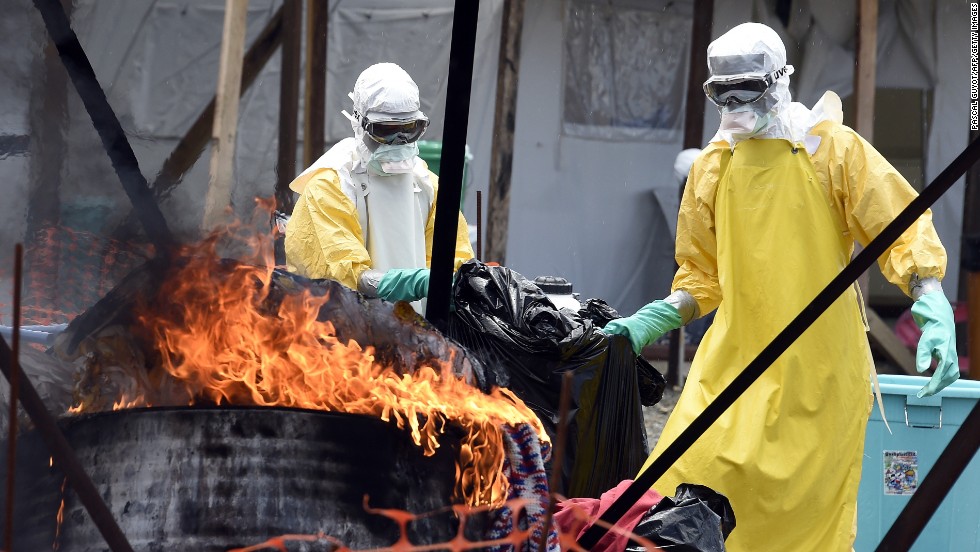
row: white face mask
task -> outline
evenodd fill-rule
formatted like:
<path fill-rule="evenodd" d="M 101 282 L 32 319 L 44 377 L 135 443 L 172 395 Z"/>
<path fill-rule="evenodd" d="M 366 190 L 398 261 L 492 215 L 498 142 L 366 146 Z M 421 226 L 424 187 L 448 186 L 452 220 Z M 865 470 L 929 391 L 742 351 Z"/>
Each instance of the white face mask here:
<path fill-rule="evenodd" d="M 758 133 L 768 125 L 772 117 L 772 112 L 770 109 L 761 115 L 755 106 L 749 104 L 744 105 L 739 105 L 731 108 L 725 107 L 721 109 L 721 118 L 720 131 L 730 133 L 735 137 L 741 139 L 748 138 Z"/>
<path fill-rule="evenodd" d="M 372 153 L 368 165 L 372 169 L 379 174 L 402 174 L 412 172 L 415 158 L 419 153 L 418 143 L 394 145 L 380 144 Z"/>

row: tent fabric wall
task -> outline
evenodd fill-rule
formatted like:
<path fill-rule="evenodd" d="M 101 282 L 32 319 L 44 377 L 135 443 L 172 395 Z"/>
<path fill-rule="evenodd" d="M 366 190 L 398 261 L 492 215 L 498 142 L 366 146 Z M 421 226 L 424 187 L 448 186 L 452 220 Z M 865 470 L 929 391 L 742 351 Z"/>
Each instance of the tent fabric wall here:
<path fill-rule="evenodd" d="M 518 97 L 507 265 L 529 277 L 550 274 L 567 277 L 584 297 L 602 297 L 627 315 L 646 302 L 666 295 L 673 270 L 673 233 L 678 202 L 673 163 L 681 142 L 615 142 L 562 135 L 563 0 L 542 0 L 526 3 Z M 77 0 L 72 22 L 150 181 L 215 89 L 224 0 Z M 397 61 L 414 76 L 422 91 L 423 108 L 434 122 L 425 138 L 440 140 L 443 123 L 453 0 L 330 0 L 327 107 L 327 144 L 349 135 L 349 124 L 338 112 L 350 106 L 347 94 L 361 69 L 377 61 Z M 902 60 L 881 61 L 879 83 L 932 82 L 935 112 L 928 139 L 927 178 L 932 179 L 966 144 L 968 58 L 967 1 L 882 0 L 882 46 Z M 79 100 L 70 89 L 66 172 L 61 192 L 66 213 L 97 232 L 112 228 L 130 208 Z M 790 61 L 798 65 L 796 98 L 806 101 L 829 87 L 844 94 L 850 85 L 852 10 L 833 10 L 826 3 L 795 0 L 799 16 L 780 32 L 805 46 L 790 46 Z M 271 195 L 274 185 L 278 127 L 279 58 L 275 55 L 242 100 L 236 164 L 234 201 L 240 215 L 248 215 L 254 195 Z M 475 223 L 474 191 L 486 191 L 489 173 L 502 0 L 482 1 L 467 142 L 473 152 L 465 214 Z M 14 85 L 40 78 L 40 55 L 47 36 L 29 0 L 14 0 L 4 15 L 0 64 L 8 78 L 0 118 L 9 132 L 29 134 L 29 92 Z M 200 160 L 162 207 L 174 231 L 183 239 L 197 234 L 209 164 Z M 1 237 L 8 243 L 21 240 L 29 187 L 29 154 L 0 159 L 7 199 Z M 951 296 L 956 288 L 963 187 L 961 182 L 936 205 L 934 218 L 950 255 L 950 269 L 945 285 Z M 715 3 L 713 38 L 745 20 L 756 19 L 781 27 L 766 1 L 736 0 Z M 252 0 L 249 4 L 248 43 L 281 4 L 281 0 Z M 705 101 L 704 139 L 713 135 L 719 122 L 716 110 Z"/>
<path fill-rule="evenodd" d="M 925 151 L 926 179 L 929 183 L 966 147 L 969 137 L 968 121 L 969 51 L 969 2 L 930 0 L 881 0 L 879 10 L 876 80 L 878 88 L 912 88 L 931 89 L 933 93 L 932 118 Z M 775 28 L 787 43 L 789 63 L 796 65 L 792 88 L 794 100 L 812 106 L 826 90 L 833 90 L 844 98 L 853 92 L 854 34 L 856 13 L 854 3 L 822 2 L 810 0 L 795 0 L 791 19 L 786 26 L 774 15 L 765 0 L 754 0 L 755 18 Z M 933 206 L 933 219 L 948 254 L 948 269 L 943 285 L 950 298 L 957 295 L 965 181 L 962 179 Z"/>
<path fill-rule="evenodd" d="M 613 142 L 565 136 L 561 135 L 561 119 L 562 1 L 545 0 L 526 4 L 519 85 L 507 265 L 527 276 L 556 275 L 568 278 L 582 297 L 601 297 L 624 314 L 630 314 L 644 304 L 668 294 L 673 273 L 674 231 L 680 191 L 673 173 L 674 158 L 683 149 L 680 137 L 671 142 Z M 750 18 L 751 0 L 715 2 L 713 37 Z M 718 127 L 717 111 L 705 101 L 704 138 L 712 136 Z"/>

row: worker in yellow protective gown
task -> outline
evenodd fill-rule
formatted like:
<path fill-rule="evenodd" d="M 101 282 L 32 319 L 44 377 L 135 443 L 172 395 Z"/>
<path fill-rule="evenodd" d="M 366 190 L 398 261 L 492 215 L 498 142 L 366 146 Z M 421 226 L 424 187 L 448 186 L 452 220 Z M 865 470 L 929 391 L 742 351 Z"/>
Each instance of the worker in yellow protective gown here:
<path fill-rule="evenodd" d="M 669 331 L 717 308 L 714 322 L 702 340 L 681 395 L 647 464 L 657 457 L 849 262 L 855 240 L 866 245 L 917 195 L 907 182 L 870 144 L 840 122 L 840 98 L 829 92 L 812 110 L 791 101 L 788 87 L 792 66 L 786 65 L 785 49 L 774 30 L 750 22 L 733 29 L 708 46 L 709 79 L 704 90 L 721 111 L 721 129 L 693 164 L 679 211 L 676 244 L 677 270 L 669 297 L 641 308 L 632 316 L 610 322 L 605 331 L 629 336 L 636 351 Z M 858 288 L 854 285 L 831 305 L 653 486 L 668 497 L 680 482 L 703 484 L 729 497 L 737 523 L 726 544 L 729 552 L 851 551 L 856 529 L 856 506 L 866 425 L 872 404 L 871 375 L 874 370 Z M 921 395 L 935 394 L 958 377 L 952 310 L 940 287 L 947 259 L 927 212 L 878 260 L 885 277 L 914 298 L 913 315 L 923 329 L 917 356 L 917 369 L 927 371 L 934 356 L 940 362 Z"/>
<path fill-rule="evenodd" d="M 405 71 L 394 63 L 380 63 L 367 68 L 359 77 L 351 94 L 354 114 L 343 113 L 352 123 L 354 136 L 337 143 L 289 185 L 300 196 L 286 227 L 285 250 L 288 269 L 306 277 L 332 279 L 368 295 L 390 300 L 408 300 L 420 314 L 424 313 L 424 300 L 427 296 L 438 180 L 419 156 L 418 142 L 429 122 L 421 111 L 417 85 Z M 456 237 L 455 269 L 474 256 L 465 219 L 460 212 Z"/>

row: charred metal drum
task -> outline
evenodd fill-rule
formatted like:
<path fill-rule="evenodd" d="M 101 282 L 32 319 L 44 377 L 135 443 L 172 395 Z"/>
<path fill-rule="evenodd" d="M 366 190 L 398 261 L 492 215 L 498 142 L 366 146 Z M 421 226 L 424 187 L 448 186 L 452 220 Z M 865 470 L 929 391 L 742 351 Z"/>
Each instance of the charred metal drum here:
<path fill-rule="evenodd" d="M 393 520 L 364 511 L 365 494 L 371 508 L 395 508 L 417 513 L 433 512 L 450 505 L 455 475 L 455 447 L 443 445 L 434 457 L 425 457 L 403 429 L 371 417 L 290 409 L 229 407 L 135 409 L 65 418 L 60 426 L 135 551 L 216 551 L 259 544 L 278 535 L 325 533 L 354 549 L 387 546 L 396 542 L 400 533 Z M 57 465 L 50 467 L 48 451 L 34 432 L 26 432 L 18 441 L 17 490 L 15 504 L 15 550 L 51 550 L 54 544 L 60 552 L 85 552 L 109 550 L 69 484 L 62 492 L 64 477 Z M 409 537 L 414 544 L 447 542 L 455 535 L 457 523 L 450 511 L 409 522 Z M 330 546 L 322 543 L 289 543 L 289 550 L 329 550 Z M 56 516 L 64 498 L 63 521 L 59 524 Z"/>

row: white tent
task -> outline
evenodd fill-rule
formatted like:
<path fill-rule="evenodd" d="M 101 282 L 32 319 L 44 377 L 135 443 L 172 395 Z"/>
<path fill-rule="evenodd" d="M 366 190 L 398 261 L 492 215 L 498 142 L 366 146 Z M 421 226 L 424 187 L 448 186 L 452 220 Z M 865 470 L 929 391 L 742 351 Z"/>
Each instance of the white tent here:
<path fill-rule="evenodd" d="M 667 295 L 673 270 L 673 230 L 679 195 L 672 164 L 680 147 L 693 1 L 587 0 L 537 0 L 526 2 L 522 40 L 506 265 L 529 277 L 548 274 L 567 277 L 583 297 L 601 297 L 627 315 L 647 301 Z M 224 0 L 77 0 L 72 23 L 150 181 L 215 90 Z M 69 84 L 63 153 L 47 151 L 35 128 L 42 114 L 44 26 L 29 0 L 12 0 L 0 22 L 0 68 L 7 77 L 0 84 L 0 169 L 3 191 L 0 243 L 23 241 L 40 163 L 60 162 L 59 208 L 62 221 L 94 233 L 110 233 L 128 212 L 128 202 L 83 108 Z M 339 110 L 351 107 L 347 94 L 360 70 L 377 61 L 395 61 L 419 82 L 425 111 L 433 122 L 426 138 L 440 140 L 444 114 L 453 0 L 330 0 L 327 85 L 327 144 L 347 136 L 351 129 Z M 931 0 L 881 0 L 878 86 L 932 89 L 931 124 L 928 129 L 925 175 L 929 182 L 966 146 L 968 135 L 968 3 Z M 796 98 L 810 104 L 827 88 L 849 95 L 853 68 L 853 2 L 798 0 L 785 27 L 765 0 L 715 1 L 713 36 L 747 19 L 765 22 L 782 32 L 797 72 L 793 82 Z M 234 205 L 243 217 L 252 209 L 252 197 L 273 194 L 278 130 L 279 58 L 276 54 L 243 98 L 235 163 Z M 475 223 L 475 191 L 488 188 L 502 0 L 483 0 L 481 7 L 467 142 L 473 153 L 464 214 Z M 208 162 L 200 160 L 162 207 L 172 229 L 183 239 L 196 235 L 202 217 Z M 962 181 L 936 205 L 934 217 L 951 259 L 945 287 L 956 296 L 963 189 Z M 281 4 L 280 0 L 249 1 L 248 44 Z M 706 102 L 705 139 L 714 134 L 718 115 Z M 9 267 L 9 251 L 0 251 L 0 267 Z"/>

